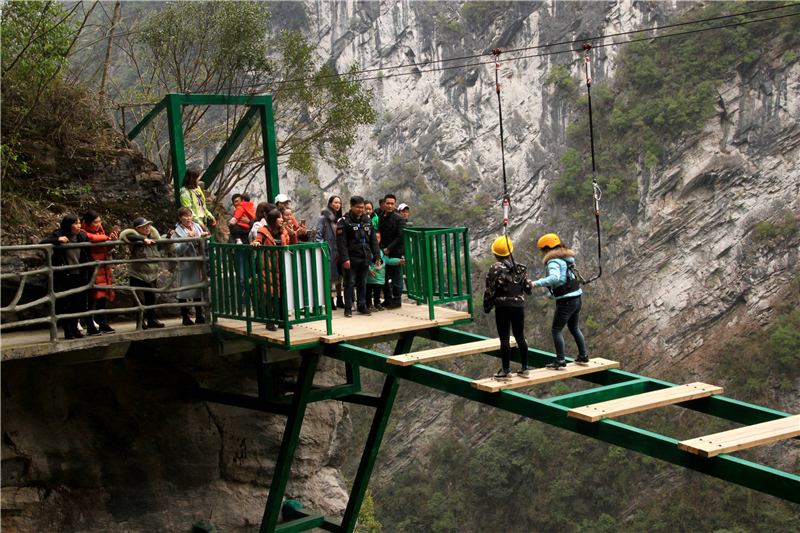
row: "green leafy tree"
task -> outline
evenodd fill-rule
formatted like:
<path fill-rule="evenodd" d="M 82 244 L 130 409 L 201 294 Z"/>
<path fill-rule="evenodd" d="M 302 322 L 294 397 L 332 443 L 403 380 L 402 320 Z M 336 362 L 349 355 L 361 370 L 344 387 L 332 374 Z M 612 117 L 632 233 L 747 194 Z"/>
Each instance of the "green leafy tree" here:
<path fill-rule="evenodd" d="M 382 530 L 382 526 L 375 516 L 375 508 L 371 490 L 367 489 L 358 518 L 357 525 L 355 529 L 355 533 L 380 533 Z"/>
<path fill-rule="evenodd" d="M 375 122 L 376 114 L 371 105 L 372 92 L 362 86 L 356 77 L 357 64 L 345 73 L 337 73 L 320 57 L 299 31 L 270 34 L 270 5 L 256 2 L 215 2 L 170 2 L 160 11 L 150 15 L 136 27 L 137 41 L 141 47 L 142 74 L 129 96 L 138 101 L 157 101 L 164 93 L 269 94 L 273 95 L 279 160 L 293 170 L 312 176 L 316 157 L 339 169 L 349 166 L 348 152 L 355 143 L 358 126 Z M 183 127 L 188 160 L 213 153 L 214 148 L 222 143 L 245 110 L 231 105 L 223 110 L 206 106 L 185 106 L 183 110 Z M 249 183 L 263 166 L 260 130 L 254 128 L 236 152 L 228 155 L 226 172 L 216 183 L 219 199 L 235 186 Z M 159 156 L 162 168 L 170 169 L 162 119 L 145 140 L 146 149 Z M 144 106 L 137 118 L 149 110 Z"/>

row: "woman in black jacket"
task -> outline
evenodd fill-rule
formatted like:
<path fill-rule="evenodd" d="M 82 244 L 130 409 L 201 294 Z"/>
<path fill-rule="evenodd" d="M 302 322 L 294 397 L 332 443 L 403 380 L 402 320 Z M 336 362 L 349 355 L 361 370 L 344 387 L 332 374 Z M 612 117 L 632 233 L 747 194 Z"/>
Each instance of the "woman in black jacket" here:
<path fill-rule="evenodd" d="M 55 245 L 53 252 L 53 266 L 62 266 L 71 265 L 75 268 L 55 270 L 54 275 L 54 290 L 58 293 L 81 287 L 87 284 L 87 268 L 80 265 L 89 262 L 89 255 L 87 249 L 74 247 L 64 248 L 59 245 L 70 243 L 88 243 L 88 235 L 82 231 L 80 221 L 76 215 L 68 214 L 62 220 L 59 228 L 54 231 L 50 236 L 40 242 L 40 244 L 51 244 Z M 83 291 L 67 296 L 58 298 L 56 302 L 56 314 L 78 313 L 87 311 L 87 293 Z M 83 334 L 78 331 L 78 318 L 61 319 L 66 339 L 84 338 Z"/>

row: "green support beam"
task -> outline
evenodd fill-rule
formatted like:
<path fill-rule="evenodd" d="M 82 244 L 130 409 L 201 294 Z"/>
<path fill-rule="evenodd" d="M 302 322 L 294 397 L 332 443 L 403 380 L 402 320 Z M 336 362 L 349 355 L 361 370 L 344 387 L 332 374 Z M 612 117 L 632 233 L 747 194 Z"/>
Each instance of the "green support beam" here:
<path fill-rule="evenodd" d="M 415 382 L 442 391 L 593 438 L 762 492 L 800 504 L 800 477 L 724 454 L 712 459 L 705 459 L 679 449 L 677 440 L 611 420 L 605 420 L 595 423 L 584 422 L 567 416 L 568 407 L 508 390 L 492 393 L 481 391 L 471 386 L 471 379 L 421 365 L 402 367 L 387 363 L 385 355 L 346 344 L 324 346 L 325 355 L 344 362 L 349 362 L 389 375 Z M 751 415 L 759 411 L 763 416 L 768 416 L 770 410 L 749 406 Z M 697 406 L 695 401 L 685 404 Z"/>
<path fill-rule="evenodd" d="M 297 445 L 312 386 L 314 375 L 319 362 L 319 355 L 313 354 L 305 354 L 302 358 L 298 379 L 299 388 L 292 398 L 291 409 L 275 464 L 275 468 L 264 513 L 259 531 L 259 533 L 272 533 L 276 531 L 277 524 Z"/>
<path fill-rule="evenodd" d="M 211 184 L 221 172 L 228 159 L 236 150 L 257 121 L 259 112 L 259 107 L 255 106 L 251 106 L 236 125 L 228 138 L 220 150 L 201 177 L 201 180 L 205 185 L 207 189 Z"/>
<path fill-rule="evenodd" d="M 184 137 L 182 128 L 181 111 L 183 105 L 209 105 L 246 106 L 250 107 L 237 125 L 201 178 L 208 188 L 222 170 L 227 159 L 237 148 L 255 124 L 256 120 L 260 119 L 261 124 L 266 186 L 269 201 L 274 202 L 274 197 L 280 192 L 277 159 L 277 138 L 275 132 L 271 95 L 216 95 L 168 94 L 127 134 L 128 139 L 133 140 L 165 108 L 167 113 L 174 192 L 176 206 L 180 206 L 179 192 L 186 169 Z"/>
<path fill-rule="evenodd" d="M 182 117 L 180 99 L 181 95 L 174 94 L 170 94 L 165 97 L 168 122 L 168 128 L 170 143 L 170 154 L 172 169 L 174 196 L 176 206 L 180 206 L 180 190 L 186 170 L 184 139 L 182 127 Z"/>
<path fill-rule="evenodd" d="M 355 529 L 357 520 L 368 486 L 371 475 L 390 416 L 399 385 L 399 379 L 394 376 L 387 375 L 385 380 L 378 407 L 377 407 L 356 476 L 342 521 L 341 533 L 352 533 Z M 405 338 L 397 341 L 394 354 L 397 355 L 409 353 L 413 342 L 413 338 Z"/>
<path fill-rule="evenodd" d="M 262 141 L 264 149 L 264 167 L 266 182 L 268 200 L 273 203 L 275 197 L 280 193 L 279 180 L 277 161 L 277 140 L 275 130 L 273 109 L 271 96 L 269 96 L 269 104 L 260 107 L 262 134 Z"/>
<path fill-rule="evenodd" d="M 166 107 L 169 100 L 168 96 L 162 99 L 127 135 L 128 140 L 132 140 L 139 135 L 144 128 Z"/>

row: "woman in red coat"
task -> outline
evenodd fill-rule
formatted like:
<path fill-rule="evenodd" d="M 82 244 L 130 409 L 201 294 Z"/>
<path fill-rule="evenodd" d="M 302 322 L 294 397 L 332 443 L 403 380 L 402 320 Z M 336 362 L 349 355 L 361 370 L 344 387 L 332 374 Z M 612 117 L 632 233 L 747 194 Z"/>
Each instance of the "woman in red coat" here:
<path fill-rule="evenodd" d="M 105 234 L 100 216 L 97 212 L 90 210 L 82 218 L 81 229 L 87 234 L 89 242 L 94 243 L 118 239 L 118 231 L 116 226 L 109 235 Z M 88 292 L 88 311 L 96 307 L 99 312 L 105 309 L 108 301 L 114 301 L 114 291 L 110 289 L 93 289 Z M 114 329 L 109 326 L 106 313 L 102 312 L 87 319 L 87 332 L 89 336 L 96 336 L 102 333 L 115 333 Z M 100 285 L 113 285 L 111 266 L 107 264 L 99 266 L 95 284 Z M 92 261 L 102 261 L 109 260 L 109 252 L 114 248 L 110 246 L 97 246 L 88 249 Z M 95 317 L 99 326 L 99 331 L 95 324 Z"/>

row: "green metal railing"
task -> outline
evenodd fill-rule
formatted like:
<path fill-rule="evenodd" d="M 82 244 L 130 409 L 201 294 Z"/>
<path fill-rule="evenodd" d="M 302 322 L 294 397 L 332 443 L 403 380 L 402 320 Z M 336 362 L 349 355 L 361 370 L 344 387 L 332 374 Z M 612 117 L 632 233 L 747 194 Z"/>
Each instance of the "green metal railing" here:
<path fill-rule="evenodd" d="M 435 315 L 434 305 L 462 301 L 467 301 L 470 316 L 473 311 L 473 304 L 470 272 L 468 228 L 448 228 L 414 227 L 405 229 L 403 234 L 405 250 L 407 294 L 409 298 L 422 304 L 427 304 L 429 309 L 429 318 L 434 321 Z"/>
<path fill-rule="evenodd" d="M 325 320 L 327 324 L 327 334 L 332 335 L 331 318 L 331 302 L 327 247 L 325 243 L 307 243 L 285 246 L 257 246 L 217 243 L 212 241 L 210 245 L 212 325 L 222 318 L 246 321 L 248 336 L 252 331 L 253 323 L 279 326 L 284 329 L 285 346 L 291 346 L 289 326 L 314 321 Z"/>

